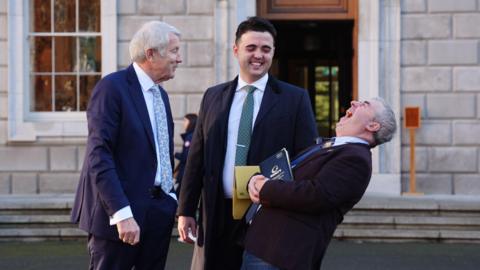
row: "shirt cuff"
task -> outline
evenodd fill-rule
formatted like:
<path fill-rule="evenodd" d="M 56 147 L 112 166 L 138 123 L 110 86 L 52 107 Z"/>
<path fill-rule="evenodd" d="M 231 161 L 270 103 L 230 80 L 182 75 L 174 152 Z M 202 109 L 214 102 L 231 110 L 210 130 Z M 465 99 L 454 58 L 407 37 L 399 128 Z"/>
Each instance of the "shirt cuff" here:
<path fill-rule="evenodd" d="M 131 210 L 130 206 L 127 206 L 123 208 L 114 213 L 113 216 L 110 217 L 110 225 L 115 225 L 119 222 L 126 219 L 133 217 L 133 214 Z"/>

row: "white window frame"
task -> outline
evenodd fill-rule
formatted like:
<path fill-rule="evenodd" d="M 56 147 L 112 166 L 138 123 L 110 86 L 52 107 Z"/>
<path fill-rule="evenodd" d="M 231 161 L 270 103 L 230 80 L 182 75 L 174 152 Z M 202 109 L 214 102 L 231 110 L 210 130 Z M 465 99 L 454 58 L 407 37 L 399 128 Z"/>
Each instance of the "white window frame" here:
<path fill-rule="evenodd" d="M 36 141 L 39 137 L 54 138 L 77 137 L 85 137 L 88 132 L 85 112 L 30 112 L 29 104 L 30 92 L 30 70 L 28 66 L 30 62 L 29 39 L 29 15 L 28 10 L 29 0 L 8 0 L 8 105 L 8 141 L 17 142 L 25 141 L 29 142 Z M 116 15 L 117 5 L 116 0 L 101 0 L 102 71 L 102 76 L 117 70 L 117 20 Z"/>

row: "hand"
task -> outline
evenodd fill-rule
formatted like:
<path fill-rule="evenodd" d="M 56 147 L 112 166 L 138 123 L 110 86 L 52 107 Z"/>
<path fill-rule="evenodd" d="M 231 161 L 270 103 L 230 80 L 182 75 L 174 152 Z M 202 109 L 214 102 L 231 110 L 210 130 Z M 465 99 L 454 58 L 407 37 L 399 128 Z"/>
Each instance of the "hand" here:
<path fill-rule="evenodd" d="M 259 195 L 262 188 L 264 184 L 267 179 L 265 176 L 261 175 L 255 175 L 249 180 L 248 189 L 249 195 L 252 202 L 256 203 L 260 203 L 260 200 Z"/>
<path fill-rule="evenodd" d="M 133 217 L 131 217 L 124 220 L 120 221 L 116 224 L 119 236 L 119 237 L 123 242 L 127 244 L 134 245 L 138 244 L 140 239 L 140 229 L 138 225 Z"/>
<path fill-rule="evenodd" d="M 178 227 L 177 225 L 178 230 L 181 240 L 187 243 L 193 244 L 194 240 L 189 237 L 189 232 L 193 237 L 197 238 L 196 224 L 195 220 L 193 217 L 185 216 L 179 216 L 178 219 Z"/>

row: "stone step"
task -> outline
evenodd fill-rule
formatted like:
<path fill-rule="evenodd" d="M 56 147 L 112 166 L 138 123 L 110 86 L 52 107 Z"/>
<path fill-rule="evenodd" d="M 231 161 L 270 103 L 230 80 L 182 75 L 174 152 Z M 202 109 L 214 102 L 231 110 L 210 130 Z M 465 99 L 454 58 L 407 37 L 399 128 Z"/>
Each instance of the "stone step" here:
<path fill-rule="evenodd" d="M 85 232 L 77 228 L 14 228 L 8 228 L 6 229 L 0 229 L 0 241 L 9 241 L 16 240 L 25 241 L 56 240 L 79 239 L 85 239 L 87 235 Z"/>

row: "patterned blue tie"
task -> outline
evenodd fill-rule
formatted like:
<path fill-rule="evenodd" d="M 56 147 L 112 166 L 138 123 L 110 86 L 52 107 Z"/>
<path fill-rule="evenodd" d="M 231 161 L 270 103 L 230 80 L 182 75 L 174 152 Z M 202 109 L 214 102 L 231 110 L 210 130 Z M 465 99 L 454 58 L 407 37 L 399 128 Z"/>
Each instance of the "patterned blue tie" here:
<path fill-rule="evenodd" d="M 250 85 L 246 85 L 248 86 L 243 87 L 248 93 L 245 99 L 242 109 L 238 132 L 236 148 L 235 165 L 247 165 L 247 160 L 248 152 L 251 139 L 252 128 L 253 116 L 254 103 L 253 94 L 257 87 Z"/>
<path fill-rule="evenodd" d="M 163 191 L 168 194 L 171 190 L 173 185 L 172 175 L 172 171 L 169 152 L 169 138 L 167 120 L 166 112 L 164 103 L 159 89 L 157 85 L 156 85 L 151 88 L 153 95 L 153 102 L 154 112 L 156 127 L 156 132 L 158 148 L 160 160 L 158 161 L 158 165 L 160 168 L 160 184 Z"/>

